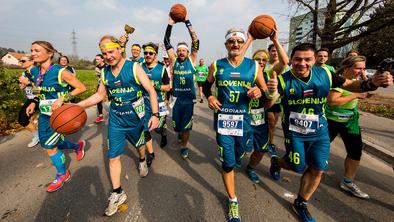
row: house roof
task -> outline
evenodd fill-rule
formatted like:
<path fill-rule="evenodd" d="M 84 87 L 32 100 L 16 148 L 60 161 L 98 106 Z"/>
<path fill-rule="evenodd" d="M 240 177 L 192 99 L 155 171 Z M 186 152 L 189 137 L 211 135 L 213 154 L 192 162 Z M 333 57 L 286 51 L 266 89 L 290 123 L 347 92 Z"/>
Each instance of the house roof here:
<path fill-rule="evenodd" d="M 14 57 L 19 60 L 20 59 L 24 56 L 26 55 L 24 53 L 10 52 L 8 53 Z"/>

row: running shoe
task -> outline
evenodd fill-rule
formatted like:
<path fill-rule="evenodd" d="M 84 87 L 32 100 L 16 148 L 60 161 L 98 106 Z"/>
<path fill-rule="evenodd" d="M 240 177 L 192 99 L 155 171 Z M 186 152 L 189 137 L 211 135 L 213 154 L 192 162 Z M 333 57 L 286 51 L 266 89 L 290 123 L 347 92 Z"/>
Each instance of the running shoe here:
<path fill-rule="evenodd" d="M 273 180 L 277 181 L 280 180 L 281 176 L 280 177 L 280 173 L 279 158 L 276 156 L 272 156 L 271 159 L 270 174 L 273 179 Z"/>
<path fill-rule="evenodd" d="M 178 132 L 177 138 L 177 142 L 180 143 L 182 142 L 181 136 Z"/>
<path fill-rule="evenodd" d="M 102 115 L 101 115 L 97 117 L 95 121 L 95 123 L 99 123 L 104 121 L 104 119 Z"/>
<path fill-rule="evenodd" d="M 307 206 L 307 202 L 301 202 L 296 199 L 292 207 L 293 210 L 297 215 L 301 221 L 306 222 L 316 222 L 315 218 L 312 217 L 308 210 Z"/>
<path fill-rule="evenodd" d="M 86 141 L 85 140 L 81 140 L 76 143 L 79 145 L 79 148 L 75 151 L 76 155 L 76 159 L 77 161 L 81 161 L 84 157 L 85 154 L 84 149 L 86 145 Z"/>
<path fill-rule="evenodd" d="M 239 206 L 238 202 L 229 201 L 228 206 L 228 221 L 231 222 L 241 222 L 241 219 L 239 215 Z"/>
<path fill-rule="evenodd" d="M 68 169 L 65 174 L 56 174 L 55 180 L 47 187 L 47 192 L 51 193 L 56 191 L 63 187 L 64 183 L 70 180 L 71 177 L 70 172 Z"/>
<path fill-rule="evenodd" d="M 106 208 L 104 213 L 106 216 L 110 216 L 114 215 L 117 211 L 119 206 L 125 202 L 127 198 L 127 196 L 123 190 L 121 193 L 112 192 L 109 198 L 108 199 L 109 202 L 107 208 Z"/>
<path fill-rule="evenodd" d="M 189 156 L 189 152 L 188 148 L 184 147 L 185 148 L 181 148 L 180 153 L 180 154 L 183 159 L 187 159 Z"/>
<path fill-rule="evenodd" d="M 40 142 L 39 137 L 40 136 L 36 135 L 32 137 L 32 141 L 27 145 L 29 149 L 30 148 L 31 148 L 35 146 Z"/>
<path fill-rule="evenodd" d="M 167 136 L 162 136 L 161 139 L 160 143 L 160 147 L 163 148 L 167 145 Z"/>
<path fill-rule="evenodd" d="M 149 170 L 147 165 L 147 161 L 145 159 L 143 162 L 139 162 L 139 168 L 138 166 L 139 172 L 139 174 L 141 178 L 146 177 L 148 174 Z"/>
<path fill-rule="evenodd" d="M 365 199 L 369 199 L 369 195 L 366 193 L 360 190 L 360 189 L 354 182 L 346 183 L 346 182 L 342 180 L 340 184 L 340 188 L 348 192 L 357 197 Z"/>
<path fill-rule="evenodd" d="M 258 183 L 260 182 L 259 176 L 256 173 L 254 169 L 247 169 L 246 172 L 249 178 L 252 182 L 257 184 Z"/>

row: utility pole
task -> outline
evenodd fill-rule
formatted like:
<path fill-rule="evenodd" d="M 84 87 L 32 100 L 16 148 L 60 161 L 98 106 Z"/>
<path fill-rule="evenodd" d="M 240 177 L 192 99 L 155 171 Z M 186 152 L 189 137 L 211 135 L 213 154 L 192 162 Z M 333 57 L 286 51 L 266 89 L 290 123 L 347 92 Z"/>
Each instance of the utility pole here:
<path fill-rule="evenodd" d="M 318 9 L 319 5 L 319 0 L 315 0 L 315 9 L 313 15 L 313 23 L 312 40 L 314 45 L 316 45 L 317 41 L 317 35 L 318 25 L 319 7 Z"/>
<path fill-rule="evenodd" d="M 77 42 L 76 33 L 74 29 L 71 34 L 73 35 L 71 37 L 73 49 L 72 53 L 73 57 L 77 57 L 76 58 L 78 57 L 77 52 Z"/>

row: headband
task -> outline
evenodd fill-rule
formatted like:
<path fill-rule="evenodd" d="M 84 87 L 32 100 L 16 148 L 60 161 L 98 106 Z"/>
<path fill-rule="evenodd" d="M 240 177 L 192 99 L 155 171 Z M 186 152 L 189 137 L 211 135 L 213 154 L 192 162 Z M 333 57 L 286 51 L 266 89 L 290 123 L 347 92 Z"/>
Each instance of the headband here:
<path fill-rule="evenodd" d="M 246 37 L 244 33 L 240 32 L 236 32 L 238 31 L 234 32 L 231 32 L 225 36 L 225 39 L 226 41 L 232 37 L 239 37 L 243 39 L 244 42 L 246 39 Z"/>
<path fill-rule="evenodd" d="M 187 46 L 188 45 L 182 44 L 181 44 L 177 46 L 177 50 L 181 48 L 186 48 L 184 49 L 189 50 Z"/>
<path fill-rule="evenodd" d="M 157 52 L 154 48 L 150 46 L 146 46 L 145 48 L 144 46 L 144 51 L 149 52 L 153 52 L 157 53 Z"/>
<path fill-rule="evenodd" d="M 138 46 L 134 45 L 133 47 L 132 45 L 132 49 L 136 49 L 140 50 L 141 48 Z"/>
<path fill-rule="evenodd" d="M 266 59 L 269 59 L 269 55 L 264 51 L 260 51 L 262 52 L 255 53 L 257 54 L 252 58 L 255 59 L 260 56 Z"/>
<path fill-rule="evenodd" d="M 101 50 L 106 49 L 120 48 L 120 45 L 118 43 L 110 42 L 112 43 L 100 44 L 100 48 Z"/>

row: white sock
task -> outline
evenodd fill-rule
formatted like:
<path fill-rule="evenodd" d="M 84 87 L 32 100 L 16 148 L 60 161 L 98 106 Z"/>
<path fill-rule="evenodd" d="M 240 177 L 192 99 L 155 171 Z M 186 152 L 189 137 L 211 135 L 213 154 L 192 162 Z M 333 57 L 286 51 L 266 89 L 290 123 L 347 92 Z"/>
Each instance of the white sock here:
<path fill-rule="evenodd" d="M 38 130 L 32 133 L 33 138 L 38 137 Z"/>
<path fill-rule="evenodd" d="M 234 202 L 238 202 L 237 199 L 237 197 L 236 197 L 233 199 L 229 198 L 229 201 Z"/>

